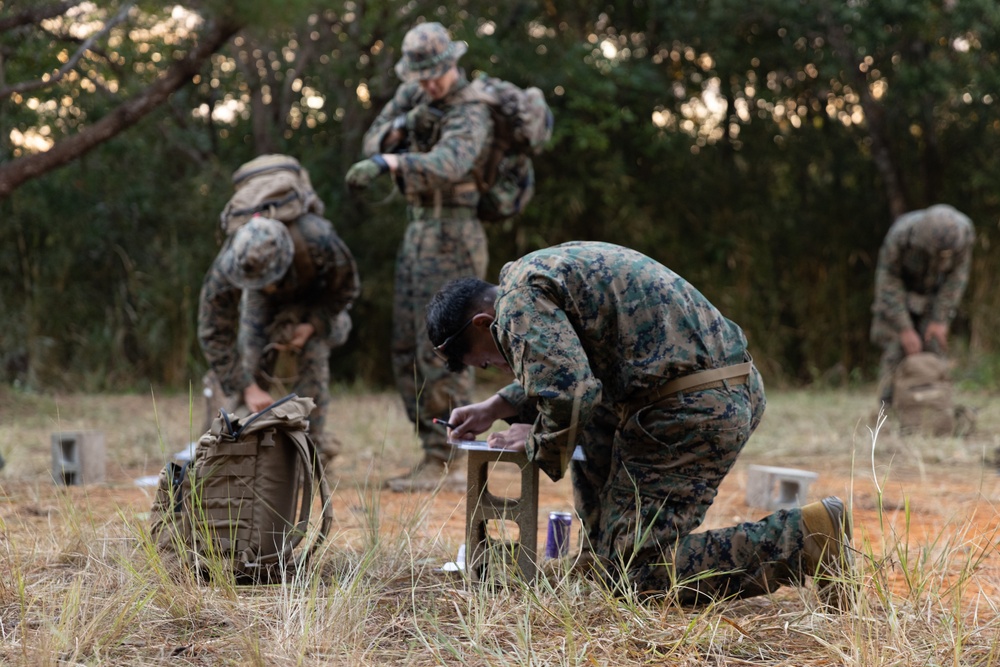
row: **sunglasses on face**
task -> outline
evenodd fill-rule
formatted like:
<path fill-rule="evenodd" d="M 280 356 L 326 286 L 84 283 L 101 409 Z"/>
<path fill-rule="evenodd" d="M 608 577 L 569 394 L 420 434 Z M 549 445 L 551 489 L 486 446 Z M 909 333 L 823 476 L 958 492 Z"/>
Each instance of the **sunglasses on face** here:
<path fill-rule="evenodd" d="M 445 349 L 457 339 L 469 326 L 473 321 L 474 318 L 470 318 L 455 332 L 444 340 L 441 344 L 434 347 L 433 350 L 436 356 L 444 361 L 448 361 L 448 358 Z"/>

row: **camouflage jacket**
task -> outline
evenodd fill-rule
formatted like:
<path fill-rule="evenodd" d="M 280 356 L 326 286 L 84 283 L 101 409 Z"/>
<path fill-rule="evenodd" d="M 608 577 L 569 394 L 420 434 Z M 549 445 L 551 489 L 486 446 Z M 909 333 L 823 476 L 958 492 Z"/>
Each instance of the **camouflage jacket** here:
<path fill-rule="evenodd" d="M 274 325 L 284 322 L 291 325 L 309 321 L 315 328 L 314 336 L 328 340 L 337 338 L 345 325 L 344 317 L 361 289 L 354 258 L 329 221 L 315 214 L 305 214 L 289 226 L 298 226 L 298 233 L 292 233 L 295 244 L 295 259 L 285 276 L 268 290 L 250 290 L 244 295 L 228 279 L 220 268 L 225 246 L 216 258 L 204 279 L 199 301 L 198 338 L 209 365 L 215 371 L 226 395 L 238 395 L 254 381 L 266 388 L 268 384 L 261 372 L 261 361 L 268 344 L 283 336 Z"/>
<path fill-rule="evenodd" d="M 892 338 L 901 331 L 914 327 L 913 317 L 924 318 L 928 321 L 950 323 L 954 317 L 968 281 L 970 271 L 974 230 L 968 217 L 948 205 L 937 205 L 924 210 L 911 212 L 900 217 L 891 226 L 884 240 L 879 254 L 875 280 L 875 300 L 873 306 L 873 340 Z"/>
<path fill-rule="evenodd" d="M 476 207 L 480 198 L 475 175 L 487 158 L 493 137 L 493 122 L 490 109 L 484 102 L 462 100 L 461 92 L 469 83 L 463 72 L 449 94 L 440 100 L 431 101 L 416 81 L 401 84 L 364 136 L 363 151 L 366 156 L 402 150 L 396 174 L 409 204 L 419 207 L 450 206 Z M 409 134 L 405 146 L 390 146 L 385 142 L 394 120 L 421 105 L 426 105 L 425 122 Z"/>
<path fill-rule="evenodd" d="M 742 330 L 718 311 L 699 291 L 671 270 L 636 251 L 606 243 L 573 242 L 534 252 L 506 265 L 501 271 L 493 330 L 494 339 L 513 370 L 517 382 L 501 390 L 500 395 L 520 411 L 525 401 L 537 402 L 538 415 L 527 441 L 528 455 L 553 479 L 561 478 L 580 432 L 602 400 L 610 404 L 630 403 L 675 378 L 695 372 L 743 362 L 747 344 Z"/>

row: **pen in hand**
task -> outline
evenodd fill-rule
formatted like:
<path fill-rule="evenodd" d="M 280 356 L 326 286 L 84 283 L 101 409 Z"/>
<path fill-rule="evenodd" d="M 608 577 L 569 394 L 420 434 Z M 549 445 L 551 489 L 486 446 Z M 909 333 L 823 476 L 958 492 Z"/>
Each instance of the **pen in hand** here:
<path fill-rule="evenodd" d="M 432 421 L 437 424 L 445 426 L 450 429 L 454 429 L 455 427 L 453 425 L 446 421 L 438 418 L 433 418 Z"/>

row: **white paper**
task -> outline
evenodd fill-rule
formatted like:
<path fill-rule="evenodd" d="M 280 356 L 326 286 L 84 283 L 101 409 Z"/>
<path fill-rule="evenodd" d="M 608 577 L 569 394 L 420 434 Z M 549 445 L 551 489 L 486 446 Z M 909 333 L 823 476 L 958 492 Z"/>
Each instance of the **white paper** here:
<path fill-rule="evenodd" d="M 453 440 L 448 443 L 461 449 L 471 451 L 504 451 L 498 448 L 491 448 L 486 441 L 470 440 Z"/>
<path fill-rule="evenodd" d="M 453 440 L 448 443 L 461 449 L 468 451 L 506 451 L 502 449 L 490 447 L 486 441 L 472 440 Z M 571 459 L 577 461 L 585 461 L 586 459 L 581 446 L 575 446 Z"/>

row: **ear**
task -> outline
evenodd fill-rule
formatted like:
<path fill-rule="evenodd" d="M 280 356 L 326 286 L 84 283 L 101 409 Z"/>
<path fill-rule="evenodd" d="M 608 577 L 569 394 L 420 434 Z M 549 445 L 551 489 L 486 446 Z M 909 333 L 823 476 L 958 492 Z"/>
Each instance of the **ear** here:
<path fill-rule="evenodd" d="M 489 329 L 494 321 L 494 316 L 489 313 L 481 312 L 473 316 L 472 321 L 472 325 L 478 329 Z"/>

